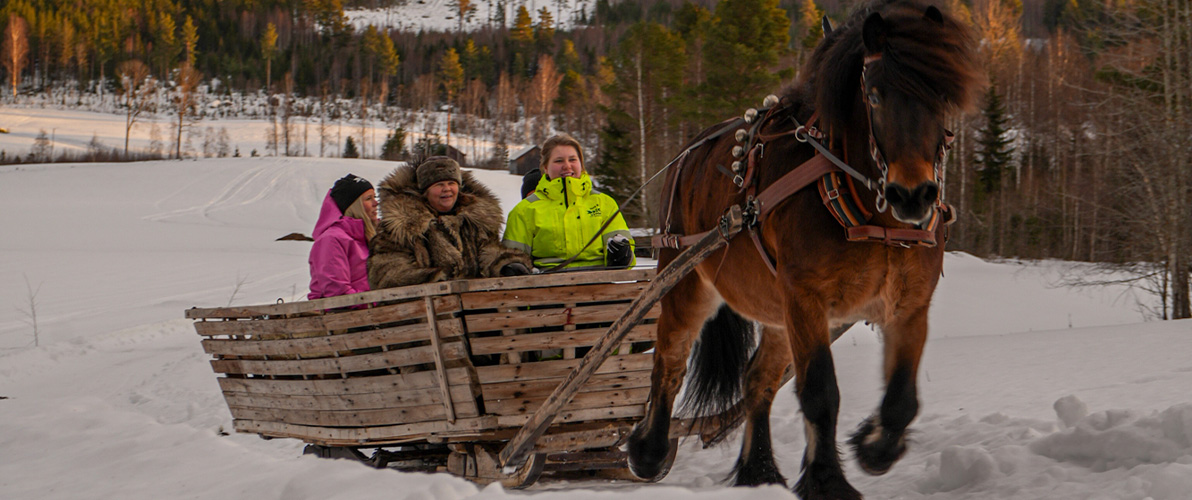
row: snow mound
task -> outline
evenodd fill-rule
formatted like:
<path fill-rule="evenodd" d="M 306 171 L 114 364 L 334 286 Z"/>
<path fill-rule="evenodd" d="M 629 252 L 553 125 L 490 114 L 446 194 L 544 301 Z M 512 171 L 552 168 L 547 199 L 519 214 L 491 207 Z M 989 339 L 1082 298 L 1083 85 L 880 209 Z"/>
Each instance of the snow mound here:
<path fill-rule="evenodd" d="M 1078 420 L 1069 428 L 1041 438 L 1030 445 L 1030 449 L 1037 454 L 1062 462 L 1070 462 L 1098 471 L 1120 468 L 1128 469 L 1143 464 L 1165 464 L 1179 461 L 1192 463 L 1192 403 L 1185 403 L 1160 412 L 1148 414 L 1127 410 L 1112 410 L 1093 413 Z M 1083 405 L 1072 396 L 1056 403 L 1061 420 L 1072 417 L 1072 409 Z"/>

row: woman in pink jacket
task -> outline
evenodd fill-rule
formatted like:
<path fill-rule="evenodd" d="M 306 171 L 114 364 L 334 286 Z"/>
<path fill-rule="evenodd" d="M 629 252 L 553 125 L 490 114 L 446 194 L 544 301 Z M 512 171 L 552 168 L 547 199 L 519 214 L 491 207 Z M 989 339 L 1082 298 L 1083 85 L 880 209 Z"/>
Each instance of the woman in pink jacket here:
<path fill-rule="evenodd" d="M 374 234 L 377 217 L 377 203 L 374 189 L 370 182 L 354 175 L 349 174 L 335 182 L 324 200 L 313 234 L 314 241 L 309 258 L 311 276 L 309 300 L 369 291 L 366 263 L 368 258 L 368 242 Z"/>

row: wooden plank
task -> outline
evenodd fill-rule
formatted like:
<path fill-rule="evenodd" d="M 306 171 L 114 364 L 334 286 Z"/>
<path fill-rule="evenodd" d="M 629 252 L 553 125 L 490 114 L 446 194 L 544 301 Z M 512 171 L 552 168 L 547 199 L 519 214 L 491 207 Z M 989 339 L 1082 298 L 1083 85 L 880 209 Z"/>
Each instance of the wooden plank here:
<path fill-rule="evenodd" d="M 546 398 L 558 385 L 560 379 L 545 379 L 541 380 L 521 381 L 482 385 L 482 392 L 485 402 L 517 399 Z M 580 392 L 596 392 L 620 389 L 650 387 L 651 370 L 645 370 L 640 371 L 594 375 Z"/>
<path fill-rule="evenodd" d="M 578 391 L 564 409 L 569 410 L 598 409 L 620 406 L 639 406 L 643 408 L 650 391 L 649 387 L 642 388 L 620 389 L 615 390 L 590 392 Z M 496 401 L 485 401 L 485 412 L 497 415 L 513 415 L 530 414 L 537 410 L 543 403 L 544 398 L 518 398 Z"/>
<path fill-rule="evenodd" d="M 444 356 L 437 326 L 435 302 L 432 297 L 425 297 L 424 302 L 425 312 L 427 319 L 428 332 L 433 350 L 435 369 L 437 375 L 448 422 L 456 421 L 456 416 L 444 367 Z"/>
<path fill-rule="evenodd" d="M 193 324 L 198 335 L 207 336 L 250 335 L 316 332 L 327 332 L 323 322 L 323 316 L 307 316 L 305 317 L 266 320 L 262 319 L 223 321 L 200 321 Z"/>
<path fill-rule="evenodd" d="M 407 390 L 434 389 L 438 387 L 438 377 L 433 371 L 425 371 L 405 374 L 386 375 L 340 379 L 308 380 L 277 380 L 261 378 L 235 378 L 221 377 L 217 379 L 223 391 L 253 394 L 314 396 L 319 395 L 357 395 L 381 393 L 401 393 Z M 471 382 L 466 368 L 452 368 L 447 370 L 448 379 L 451 385 L 465 385 Z"/>
<path fill-rule="evenodd" d="M 248 306 L 205 308 L 192 308 L 185 311 L 185 317 L 189 319 L 220 318 L 246 318 L 314 313 L 376 303 L 410 299 L 420 299 L 426 296 L 445 295 L 457 292 L 457 282 L 436 282 L 432 283 L 378 290 L 307 301 L 301 301 L 279 304 Z"/>
<path fill-rule="evenodd" d="M 342 351 L 429 340 L 426 325 L 422 323 L 374 330 L 335 335 L 324 335 L 316 337 L 289 339 L 263 340 L 259 338 L 243 339 L 205 339 L 201 341 L 205 351 L 211 355 L 232 356 L 251 356 L 304 355 Z M 458 317 L 438 320 L 440 334 L 444 338 L 456 338 L 463 334 L 463 323 Z"/>
<path fill-rule="evenodd" d="M 632 419 L 639 419 L 645 415 L 644 405 L 625 406 L 574 410 L 570 409 L 564 409 L 558 412 L 554 421 L 556 423 L 587 422 L 601 420 Z M 515 415 L 500 415 L 496 418 L 500 427 L 522 427 L 531 421 L 532 414 L 519 414 Z"/>
<path fill-rule="evenodd" d="M 580 347 L 593 345 L 607 332 L 606 327 L 580 330 L 539 333 L 527 333 L 510 336 L 494 337 L 474 337 L 469 340 L 474 355 L 543 350 L 565 347 Z M 625 342 L 631 342 L 652 341 L 656 339 L 656 324 L 637 326 L 627 334 Z M 619 352 L 628 352 L 627 348 Z"/>
<path fill-rule="evenodd" d="M 371 308 L 338 312 L 326 315 L 325 323 L 329 329 L 336 330 L 382 324 L 390 322 L 426 318 L 424 303 L 427 299 L 433 301 L 437 314 L 447 314 L 462 310 L 459 297 L 455 295 L 424 297 L 424 301 L 415 301 Z"/>
<path fill-rule="evenodd" d="M 553 453 L 578 450 L 610 447 L 618 444 L 630 434 L 633 425 L 618 425 L 609 423 L 601 428 L 568 432 L 549 432 L 538 439 L 533 449 L 533 453 Z"/>
<path fill-rule="evenodd" d="M 550 379 L 560 379 L 573 372 L 581 361 L 575 359 L 543 361 L 513 365 L 504 365 L 482 366 L 476 368 L 479 379 L 485 383 L 494 383 L 521 380 Z M 624 354 L 608 358 L 595 372 L 597 374 L 651 370 L 653 365 L 653 353 L 640 353 L 636 354 Z"/>
<path fill-rule="evenodd" d="M 571 271 L 555 273 L 469 280 L 454 282 L 457 286 L 456 291 L 460 293 L 500 290 L 526 289 L 548 287 L 565 287 L 592 284 L 622 282 L 649 281 L 655 276 L 655 268 L 635 268 L 634 269 L 618 270 Z"/>
<path fill-rule="evenodd" d="M 442 404 L 442 396 L 437 387 L 431 388 L 361 394 L 325 395 L 258 394 L 227 391 L 223 393 L 228 406 L 286 409 L 319 410 L 358 410 L 413 407 Z M 458 404 L 475 406 L 474 399 L 470 386 L 466 385 L 450 386 L 451 399 Z"/>
<path fill-rule="evenodd" d="M 654 268 L 636 268 L 634 269 L 609 271 L 605 270 L 562 273 L 440 282 L 385 289 L 308 301 L 248 306 L 205 308 L 192 308 L 185 311 L 185 317 L 191 319 L 218 318 L 245 318 L 313 313 L 380 302 L 408 299 L 419 299 L 423 297 L 477 291 L 504 290 L 617 282 L 650 281 L 656 273 Z"/>
<path fill-rule="evenodd" d="M 413 348 L 359 355 L 299 360 L 248 360 L 236 359 L 211 361 L 213 369 L 216 373 L 273 375 L 316 375 L 339 374 L 434 363 L 434 349 L 431 345 Z M 450 359 L 464 358 L 467 354 L 462 342 L 445 344 L 443 355 Z"/>
<path fill-rule="evenodd" d="M 649 282 L 628 282 L 626 283 L 608 283 L 562 287 L 523 289 L 465 293 L 460 296 L 465 309 L 484 309 L 508 307 L 520 307 L 564 303 L 576 303 L 621 300 L 628 301 L 635 297 L 648 286 Z"/>
<path fill-rule="evenodd" d="M 194 324 L 197 333 L 204 336 L 279 335 L 333 331 L 424 318 L 423 301 L 414 301 L 356 310 L 348 310 L 331 312 L 321 315 L 293 318 L 265 319 L 246 319 L 230 321 L 199 321 Z M 460 301 L 455 295 L 445 297 L 435 297 L 436 305 L 442 313 L 460 311 Z"/>
<path fill-rule="evenodd" d="M 507 329 L 558 326 L 569 324 L 609 323 L 618 319 L 627 308 L 629 304 L 605 304 L 561 308 L 522 310 L 469 315 L 465 316 L 465 323 L 469 332 L 478 332 Z M 656 304 L 644 314 L 643 319 L 655 319 L 661 314 L 661 306 Z"/>
<path fill-rule="evenodd" d="M 445 437 L 460 436 L 478 436 L 497 428 L 497 419 L 488 415 L 476 418 L 460 419 L 452 425 L 444 420 L 418 423 L 368 427 L 364 428 L 337 428 L 321 426 L 310 426 L 271 421 L 258 421 L 250 419 L 236 419 L 233 423 L 234 429 L 239 432 L 263 434 L 278 437 L 289 437 L 322 444 L 333 444 L 344 445 L 392 442 L 398 443 L 424 439 L 433 435 Z"/>
<path fill-rule="evenodd" d="M 579 389 L 599 368 L 632 327 L 639 324 L 651 308 L 700 262 L 722 247 L 741 230 L 744 218 L 742 209 L 734 205 L 719 221 L 719 229 L 708 232 L 693 245 L 684 250 L 657 275 L 647 290 L 637 297 L 609 329 L 608 334 L 589 351 L 575 371 L 570 374 L 501 451 L 500 458 L 503 467 L 520 467 L 524 465 L 535 440 L 542 435 Z"/>
<path fill-rule="evenodd" d="M 348 410 L 342 411 L 281 409 L 228 406 L 234 418 L 254 420 L 271 421 L 295 424 L 337 427 L 349 427 L 394 425 L 441 420 L 446 421 L 447 414 L 443 404 L 433 404 L 413 407 L 364 410 Z M 473 417 L 478 415 L 474 407 L 460 408 L 462 416 Z"/>

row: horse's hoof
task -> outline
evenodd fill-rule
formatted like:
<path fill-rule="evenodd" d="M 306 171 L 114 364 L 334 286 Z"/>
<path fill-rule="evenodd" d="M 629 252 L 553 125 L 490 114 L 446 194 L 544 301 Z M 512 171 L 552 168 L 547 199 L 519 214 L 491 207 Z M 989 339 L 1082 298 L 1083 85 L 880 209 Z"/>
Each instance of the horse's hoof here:
<path fill-rule="evenodd" d="M 885 474 L 900 459 L 907 449 L 905 438 L 901 433 L 896 436 L 884 429 L 877 421 L 878 416 L 871 416 L 861 424 L 848 441 L 852 448 L 860 468 L 868 474 L 877 476 Z"/>
<path fill-rule="evenodd" d="M 793 490 L 801 500 L 863 500 L 863 496 L 848 483 L 839 467 L 832 467 L 814 464 L 804 470 L 803 474 Z"/>
<path fill-rule="evenodd" d="M 628 445 L 628 465 L 631 473 L 639 479 L 649 482 L 655 482 L 664 478 L 669 472 L 677 454 L 678 438 L 662 442 L 662 446 L 652 446 L 644 439 L 639 439 L 631 436 Z"/>
<path fill-rule="evenodd" d="M 744 470 L 736 470 L 735 475 L 734 486 L 757 486 L 771 484 L 777 484 L 786 487 L 787 485 L 786 479 L 776 467 L 771 466 L 769 467 L 751 467 Z"/>

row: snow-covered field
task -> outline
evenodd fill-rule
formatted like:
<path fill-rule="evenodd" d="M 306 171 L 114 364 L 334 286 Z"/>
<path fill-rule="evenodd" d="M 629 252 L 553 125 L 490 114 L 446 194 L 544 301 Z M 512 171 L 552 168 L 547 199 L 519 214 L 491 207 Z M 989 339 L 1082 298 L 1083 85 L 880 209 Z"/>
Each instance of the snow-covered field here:
<path fill-rule="evenodd" d="M 86 152 L 95 142 L 102 148 L 124 151 L 126 117 L 113 95 L 85 94 L 77 109 L 55 109 L 54 101 L 42 95 L 21 95 L 19 105 L 0 107 L 0 128 L 8 131 L 0 134 L 0 151 L 9 158 L 15 155 L 25 158 L 33 149 L 37 137 L 44 131 L 55 159 L 65 152 Z M 364 157 L 377 158 L 388 135 L 396 126 L 403 126 L 406 133 L 406 147 L 411 149 L 416 142 L 437 134 L 440 141 L 446 141 L 467 155 L 468 161 L 486 161 L 493 153 L 494 144 L 488 139 L 458 135 L 460 118 L 456 117 L 456 132 L 447 138 L 447 117 L 445 112 L 414 112 L 392 107 L 386 108 L 387 118 L 381 120 L 382 112 L 376 105 L 369 110 L 370 119 L 361 125 L 358 106 L 346 100 L 336 102 L 337 110 L 347 116 L 340 120 L 329 120 L 321 138 L 319 113 L 315 110 L 310 117 L 295 116 L 291 122 L 291 156 L 340 157 L 348 136 L 353 138 Z M 182 155 L 187 158 L 218 157 L 221 141 L 226 143 L 226 157 L 238 154 L 243 157 L 272 155 L 267 140 L 274 129 L 281 135 L 282 126 L 268 120 L 267 97 L 257 94 L 232 98 L 209 93 L 198 96 L 209 113 L 204 119 L 188 124 L 183 133 Z M 172 158 L 175 147 L 177 121 L 164 104 L 159 103 L 161 112 L 142 114 L 135 122 L 129 134 L 129 151 L 134 152 L 150 151 L 156 147 Z M 318 103 L 307 98 L 301 104 L 316 109 Z M 526 145 L 512 142 L 509 147 L 513 152 Z M 161 93 L 161 99 L 168 99 L 168 93 Z M 283 140 L 278 147 L 285 151 Z"/>
<path fill-rule="evenodd" d="M 219 432 L 231 429 L 231 419 L 197 335 L 182 313 L 186 307 L 268 303 L 302 297 L 306 293 L 309 243 L 273 240 L 290 232 L 310 233 L 324 192 L 336 178 L 350 172 L 378 181 L 394 164 L 372 160 L 242 158 L 135 163 L 0 166 L 0 498 L 9 499 L 391 499 L 490 499 L 529 496 L 539 499 L 769 499 L 794 497 L 784 488 L 729 489 L 721 483 L 736 458 L 738 442 L 703 451 L 696 442 L 684 442 L 671 474 L 659 484 L 589 482 L 541 483 L 523 492 L 506 492 L 496 485 L 483 488 L 445 474 L 405 473 L 301 455 L 302 442 Z M 1192 322 L 1143 322 L 1134 297 L 1120 289 L 1061 290 L 1050 286 L 1065 263 L 994 263 L 950 253 L 931 314 L 932 333 L 920 375 L 922 406 L 908 455 L 885 477 L 867 477 L 850 463 L 847 472 L 856 487 L 872 499 L 1119 499 L 1188 500 L 1192 489 Z M 858 325 L 833 347 L 842 392 L 841 433 L 846 434 L 879 404 L 880 345 L 874 332 Z M 774 404 L 773 427 L 776 455 L 788 478 L 796 478 L 804 441 L 798 407 L 788 386 Z M 477 177 L 501 195 L 506 212 L 516 200 L 520 179 L 500 172 L 476 171 Z M 35 302 L 39 346 L 34 347 L 27 285 L 38 291 Z"/>
<path fill-rule="evenodd" d="M 376 9 L 350 9 L 344 12 L 350 23 L 360 31 L 370 25 L 398 30 L 453 32 L 460 28 L 454 0 L 404 0 L 391 7 Z M 557 29 L 569 29 L 573 27 L 581 11 L 586 11 L 589 17 L 593 12 L 595 0 L 511 0 L 505 2 L 506 8 L 504 26 L 512 26 L 519 6 L 525 6 L 536 24 L 539 20 L 538 11 L 544 7 L 550 10 Z M 464 16 L 463 31 L 473 31 L 486 26 L 496 27 L 502 24 L 496 1 L 472 2 L 476 9 L 470 16 Z"/>

